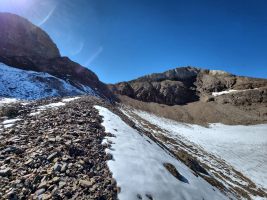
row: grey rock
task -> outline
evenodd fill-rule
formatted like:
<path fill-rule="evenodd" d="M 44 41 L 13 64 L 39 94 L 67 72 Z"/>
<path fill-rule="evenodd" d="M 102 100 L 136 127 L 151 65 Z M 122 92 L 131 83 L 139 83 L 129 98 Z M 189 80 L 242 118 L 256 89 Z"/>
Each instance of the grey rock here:
<path fill-rule="evenodd" d="M 62 166 L 58 163 L 55 163 L 53 167 L 53 170 L 56 171 L 60 171 Z"/>
<path fill-rule="evenodd" d="M 37 195 L 38 196 L 42 194 L 46 191 L 44 188 L 42 188 L 38 190 L 34 193 Z"/>
<path fill-rule="evenodd" d="M 55 152 L 51 154 L 46 158 L 50 161 L 51 161 L 56 157 L 58 156 L 58 152 Z"/>
<path fill-rule="evenodd" d="M 86 180 L 80 180 L 79 183 L 81 186 L 88 187 L 92 186 L 94 184 L 90 181 Z"/>
<path fill-rule="evenodd" d="M 0 170 L 0 176 L 4 177 L 9 176 L 12 174 L 11 171 L 11 169 L 9 168 L 4 169 Z"/>

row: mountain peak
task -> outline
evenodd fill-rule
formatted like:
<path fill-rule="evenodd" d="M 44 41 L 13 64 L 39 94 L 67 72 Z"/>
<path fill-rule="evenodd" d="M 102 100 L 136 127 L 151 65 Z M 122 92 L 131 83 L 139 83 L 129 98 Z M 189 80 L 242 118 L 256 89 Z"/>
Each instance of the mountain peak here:
<path fill-rule="evenodd" d="M 61 56 L 57 47 L 50 37 L 40 28 L 36 26 L 26 19 L 17 15 L 9 13 L 0 13 L 0 22 L 1 26 L 0 37 L 0 55 L 8 57 L 13 56 L 41 57 L 42 58 L 49 59 L 59 57 Z"/>

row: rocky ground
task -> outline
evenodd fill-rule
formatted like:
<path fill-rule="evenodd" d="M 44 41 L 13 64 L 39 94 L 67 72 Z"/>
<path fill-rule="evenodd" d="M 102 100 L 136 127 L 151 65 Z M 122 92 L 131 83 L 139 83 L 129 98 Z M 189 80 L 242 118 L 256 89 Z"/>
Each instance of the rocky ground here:
<path fill-rule="evenodd" d="M 21 121 L 17 122 L 15 126 L 1 130 L 0 134 L 1 138 L 0 145 L 0 195 L 1 199 L 99 199 L 116 199 L 118 190 L 116 183 L 111 174 L 105 162 L 113 157 L 105 152 L 106 145 L 102 144 L 103 139 L 107 134 L 101 124 L 101 118 L 93 107 L 97 103 L 102 104 L 101 100 L 85 97 L 80 99 L 76 100 L 56 109 L 52 109 L 43 111 L 39 114 L 31 116 L 28 114 L 30 105 L 25 106 L 24 113 L 20 113 Z M 42 104 L 49 103 L 49 101 L 43 100 L 36 104 Z"/>

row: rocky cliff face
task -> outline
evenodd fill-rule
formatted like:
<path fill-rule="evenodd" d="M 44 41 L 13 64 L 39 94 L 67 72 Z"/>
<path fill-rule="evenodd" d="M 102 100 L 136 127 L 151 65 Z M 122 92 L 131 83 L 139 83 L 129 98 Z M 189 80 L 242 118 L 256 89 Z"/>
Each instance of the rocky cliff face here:
<path fill-rule="evenodd" d="M 86 68 L 72 61 L 66 57 L 61 57 L 58 49 L 49 36 L 42 30 L 27 20 L 19 16 L 8 13 L 0 13 L 0 62 L 10 66 L 24 70 L 29 70 L 39 72 L 45 72 L 50 74 L 65 81 L 80 90 L 86 92 L 85 88 L 90 87 L 98 95 L 109 99 L 113 96 L 105 84 L 103 84 L 93 72 Z"/>
<path fill-rule="evenodd" d="M 45 59 L 60 57 L 59 51 L 57 47 L 50 38 L 47 34 L 38 27 L 32 24 L 27 20 L 16 15 L 7 13 L 0 13 L 0 25 L 1 23 L 0 32 L 0 55 L 4 57 L 11 57 L 15 56 L 26 57 L 41 57 Z"/>
<path fill-rule="evenodd" d="M 188 68 L 179 68 L 162 73 L 153 74 L 141 77 L 137 79 L 132 81 L 119 83 L 115 85 L 111 85 L 110 87 L 112 91 L 117 94 L 126 95 L 133 98 L 143 101 L 148 102 L 153 102 L 165 104 L 169 105 L 180 104 L 184 104 L 188 102 L 196 101 L 200 98 L 196 94 L 196 88 L 194 87 L 194 83 L 200 70 L 196 68 L 186 67 Z"/>
<path fill-rule="evenodd" d="M 128 96 L 135 99 L 147 102 L 152 102 L 169 105 L 180 105 L 198 101 L 200 100 L 207 101 L 216 101 L 220 103 L 228 103 L 236 105 L 249 105 L 253 103 L 265 103 L 267 98 L 266 94 L 267 86 L 267 79 L 260 79 L 236 76 L 223 71 L 213 70 L 207 70 L 191 67 L 181 67 L 183 68 L 178 68 L 161 73 L 153 74 L 141 77 L 137 79 L 128 82 L 124 82 L 112 85 L 109 86 L 114 93 Z M 226 91 L 223 95 L 213 95 L 214 92 L 221 92 Z M 226 92 L 230 90 L 236 91 L 234 93 Z"/>

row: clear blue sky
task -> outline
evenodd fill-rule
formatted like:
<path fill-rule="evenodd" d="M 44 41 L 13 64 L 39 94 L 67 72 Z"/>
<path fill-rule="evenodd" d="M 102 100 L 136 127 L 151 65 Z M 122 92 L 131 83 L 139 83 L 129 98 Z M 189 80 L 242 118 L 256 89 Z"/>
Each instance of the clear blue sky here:
<path fill-rule="evenodd" d="M 110 83 L 133 79 L 142 75 L 154 72 L 160 72 L 180 66 L 195 66 L 212 69 L 220 69 L 240 75 L 267 78 L 267 0 L 262 0 L 0 0 L 0 11 L 7 11 L 16 13 L 26 17 L 31 21 L 46 30 L 58 46 L 62 55 L 67 56 L 94 71 L 102 81 Z"/>

